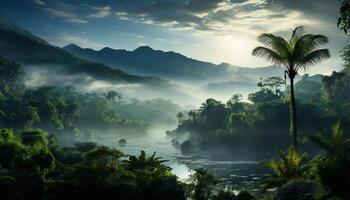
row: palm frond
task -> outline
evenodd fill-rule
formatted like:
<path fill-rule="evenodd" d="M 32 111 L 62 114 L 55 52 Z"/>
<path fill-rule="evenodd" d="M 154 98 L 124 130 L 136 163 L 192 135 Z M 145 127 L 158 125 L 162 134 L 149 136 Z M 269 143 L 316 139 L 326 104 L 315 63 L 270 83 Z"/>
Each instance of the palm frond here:
<path fill-rule="evenodd" d="M 261 186 L 260 190 L 263 192 L 265 192 L 269 189 L 273 188 L 277 188 L 281 186 L 287 182 L 285 179 L 277 176 L 268 176 L 266 177 L 265 177 L 261 180 L 259 185 Z"/>
<path fill-rule="evenodd" d="M 266 46 L 264 47 L 269 47 L 277 53 L 284 57 L 287 57 L 289 52 L 288 51 L 288 42 L 283 38 L 279 36 L 276 36 L 272 34 L 265 34 L 267 33 L 263 34 L 258 37 L 258 41 L 264 44 Z"/>
<path fill-rule="evenodd" d="M 280 55 L 276 52 L 270 49 L 265 47 L 259 46 L 254 49 L 252 53 L 253 56 L 263 57 L 264 58 L 268 61 L 270 61 L 276 63 L 278 65 L 284 65 L 285 63 L 285 59 Z"/>
<path fill-rule="evenodd" d="M 314 44 L 318 45 L 318 46 L 327 44 L 329 41 L 327 37 L 323 35 L 318 34 L 316 35 L 312 35 L 312 40 L 314 43 Z"/>
<path fill-rule="evenodd" d="M 318 63 L 326 59 L 330 58 L 330 53 L 328 49 L 321 49 L 313 51 L 301 59 L 296 62 L 297 68 L 295 69 L 299 70 L 301 68 L 305 69 L 305 70 Z"/>
<path fill-rule="evenodd" d="M 317 135 L 305 135 L 305 137 L 307 140 L 307 142 L 312 143 L 317 146 L 327 151 L 329 151 L 331 147 L 330 146 L 327 140 L 328 140 L 328 138 L 324 138 L 324 135 L 320 134 L 315 134 Z"/>
<path fill-rule="evenodd" d="M 343 128 L 341 124 L 342 123 L 336 123 L 332 128 L 332 139 L 334 144 L 337 145 L 341 144 L 344 140 L 344 133 Z"/>
<path fill-rule="evenodd" d="M 310 53 L 315 50 L 320 46 L 325 44 L 328 43 L 328 39 L 326 36 L 320 35 L 307 34 L 302 36 L 296 41 L 294 48 L 292 52 L 292 58 L 297 61 L 303 58 Z"/>
<path fill-rule="evenodd" d="M 292 39 L 295 38 L 293 39 L 299 38 L 303 35 L 305 31 L 304 32 L 304 27 L 303 26 L 299 26 L 295 28 L 292 35 L 291 39 Z"/>

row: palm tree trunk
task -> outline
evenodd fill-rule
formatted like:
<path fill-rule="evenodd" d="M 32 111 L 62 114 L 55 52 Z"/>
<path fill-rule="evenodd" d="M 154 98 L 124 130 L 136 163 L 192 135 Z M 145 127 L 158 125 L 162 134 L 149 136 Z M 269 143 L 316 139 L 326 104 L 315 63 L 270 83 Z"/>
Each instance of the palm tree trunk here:
<path fill-rule="evenodd" d="M 296 106 L 294 90 L 294 77 L 292 76 L 288 77 L 290 78 L 291 99 L 290 104 L 290 133 L 293 135 L 294 139 L 294 147 L 296 151 L 297 149 L 297 123 Z"/>

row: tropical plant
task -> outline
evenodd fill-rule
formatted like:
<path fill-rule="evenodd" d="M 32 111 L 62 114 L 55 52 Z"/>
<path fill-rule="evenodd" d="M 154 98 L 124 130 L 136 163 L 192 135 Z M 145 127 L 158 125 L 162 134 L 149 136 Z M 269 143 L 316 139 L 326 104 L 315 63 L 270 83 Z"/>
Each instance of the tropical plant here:
<path fill-rule="evenodd" d="M 342 124 L 339 122 L 333 126 L 331 134 L 327 134 L 327 132 L 323 131 L 321 133 L 313 135 L 301 135 L 304 140 L 304 141 L 312 143 L 318 146 L 324 150 L 326 151 L 329 156 L 340 156 L 347 152 L 348 144 L 349 139 L 345 136 Z"/>
<path fill-rule="evenodd" d="M 325 59 L 329 58 L 330 54 L 328 49 L 319 49 L 318 46 L 328 43 L 328 38 L 322 35 L 316 34 L 303 34 L 303 27 L 297 27 L 293 32 L 291 37 L 288 42 L 282 37 L 266 33 L 259 36 L 258 39 L 265 46 L 258 46 L 252 51 L 252 55 L 266 58 L 267 61 L 270 61 L 284 69 L 290 80 L 291 99 L 290 100 L 290 131 L 294 138 L 294 148 L 297 149 L 297 132 L 296 106 L 294 90 L 294 79 L 300 69 L 306 70 Z"/>
<path fill-rule="evenodd" d="M 324 131 L 316 135 L 306 135 L 302 137 L 304 140 L 314 144 L 318 146 L 324 150 L 324 152 L 318 155 L 310 162 L 309 166 L 308 174 L 312 180 L 315 180 L 321 184 L 323 193 L 319 194 L 326 197 L 335 195 L 342 198 L 339 199 L 350 199 L 350 193 L 349 189 L 350 183 L 350 138 L 346 138 L 341 123 L 336 123 L 333 127 L 331 134 L 328 134 Z"/>
<path fill-rule="evenodd" d="M 193 200 L 207 200 L 211 197 L 212 187 L 218 183 L 218 179 L 215 175 L 208 172 L 204 169 L 202 168 L 197 168 L 199 169 L 195 169 L 195 173 L 190 176 L 190 178 L 189 193 Z"/>
<path fill-rule="evenodd" d="M 142 150 L 139 156 L 129 156 L 129 159 L 124 161 L 126 163 L 127 169 L 131 170 L 148 169 L 149 169 L 155 172 L 164 173 L 168 172 L 171 168 L 163 164 L 164 163 L 168 161 L 166 160 L 162 160 L 162 158 L 160 157 L 156 157 L 156 152 L 154 152 L 151 156 L 147 156 L 146 152 Z"/>
<path fill-rule="evenodd" d="M 293 180 L 297 180 L 302 178 L 305 170 L 306 170 L 305 163 L 308 157 L 306 153 L 299 153 L 295 148 L 291 146 L 285 152 L 277 148 L 278 156 L 279 154 L 280 160 L 278 161 L 274 160 L 266 161 L 262 161 L 262 165 L 272 170 L 274 174 L 270 176 L 265 177 L 262 181 L 262 191 L 266 191 L 267 189 L 279 187 Z"/>

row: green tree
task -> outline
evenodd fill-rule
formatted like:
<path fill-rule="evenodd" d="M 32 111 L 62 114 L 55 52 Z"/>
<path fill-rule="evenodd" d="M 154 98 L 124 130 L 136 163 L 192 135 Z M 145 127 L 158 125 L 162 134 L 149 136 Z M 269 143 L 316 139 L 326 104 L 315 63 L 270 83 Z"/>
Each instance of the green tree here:
<path fill-rule="evenodd" d="M 294 91 L 294 79 L 300 69 L 306 70 L 325 59 L 329 58 L 330 54 L 328 49 L 319 49 L 318 46 L 328 43 L 328 38 L 322 35 L 307 34 L 303 34 L 303 27 L 297 27 L 293 32 L 291 37 L 288 42 L 282 37 L 271 34 L 261 34 L 258 39 L 265 46 L 258 46 L 252 51 L 252 55 L 266 58 L 267 61 L 270 61 L 283 68 L 288 76 L 290 80 L 291 99 L 290 100 L 290 131 L 294 138 L 294 146 L 297 150 L 297 138 L 298 130 L 297 132 L 296 105 Z"/>
<path fill-rule="evenodd" d="M 281 91 L 280 89 L 283 84 L 285 84 L 285 82 L 281 77 L 277 76 L 271 76 L 273 77 L 268 77 L 260 80 L 257 85 L 261 88 L 267 87 L 272 90 L 275 94 L 279 94 Z"/>
<path fill-rule="evenodd" d="M 262 88 L 261 90 L 254 93 L 249 94 L 248 96 L 248 100 L 256 104 L 259 103 L 263 103 L 273 101 L 280 99 L 280 95 L 276 94 L 270 89 L 266 88 Z"/>
<path fill-rule="evenodd" d="M 208 172 L 204 169 L 202 168 L 198 168 L 200 169 L 195 169 L 195 173 L 194 174 L 190 176 L 190 179 L 191 183 L 189 187 L 190 189 L 190 196 L 191 196 L 193 200 L 207 200 L 212 197 L 211 196 L 212 187 L 218 183 L 218 179 L 215 175 Z"/>
<path fill-rule="evenodd" d="M 343 31 L 347 34 L 349 29 L 350 29 L 350 1 L 348 0 L 341 0 L 340 15 L 338 18 L 338 21 L 337 26 Z"/>

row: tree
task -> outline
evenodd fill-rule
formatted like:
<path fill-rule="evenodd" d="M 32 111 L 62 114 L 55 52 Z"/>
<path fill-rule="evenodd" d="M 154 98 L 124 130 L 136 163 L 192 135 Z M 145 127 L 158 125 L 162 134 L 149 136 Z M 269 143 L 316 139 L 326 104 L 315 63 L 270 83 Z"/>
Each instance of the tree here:
<path fill-rule="evenodd" d="M 350 1 L 348 0 L 342 0 L 341 3 L 340 12 L 340 16 L 338 17 L 338 21 L 337 26 L 343 31 L 347 34 L 347 33 L 350 28 Z"/>
<path fill-rule="evenodd" d="M 325 36 L 317 34 L 303 34 L 303 27 L 296 27 L 289 41 L 287 41 L 281 37 L 266 33 L 259 36 L 258 39 L 265 46 L 258 46 L 252 51 L 252 55 L 263 57 L 268 61 L 270 61 L 283 68 L 290 79 L 290 88 L 291 92 L 290 103 L 290 131 L 294 138 L 294 146 L 297 150 L 297 131 L 296 106 L 294 90 L 294 79 L 300 69 L 306 70 L 325 59 L 329 58 L 330 54 L 328 49 L 319 49 L 318 46 L 328 43 L 328 38 Z"/>
<path fill-rule="evenodd" d="M 191 185 L 190 183 L 190 192 L 193 200 L 208 200 L 211 196 L 211 187 L 217 184 L 218 183 L 218 179 L 215 175 L 208 172 L 204 169 L 202 168 L 198 168 L 200 169 L 195 169 L 195 173 L 190 176 Z"/>
<path fill-rule="evenodd" d="M 262 88 L 261 90 L 254 93 L 249 94 L 248 96 L 248 100 L 256 104 L 259 103 L 263 103 L 273 101 L 280 99 L 280 95 L 275 94 L 273 91 L 267 88 Z"/>
<path fill-rule="evenodd" d="M 85 154 L 85 160 L 88 165 L 93 166 L 103 167 L 107 166 L 108 167 L 115 167 L 118 165 L 119 161 L 119 159 L 124 155 L 120 151 L 113 148 L 105 147 L 106 146 L 102 146 L 95 148 Z"/>
<path fill-rule="evenodd" d="M 178 120 L 178 123 L 181 124 L 185 119 L 185 114 L 182 112 L 178 112 L 176 116 Z"/>
<path fill-rule="evenodd" d="M 268 77 L 264 79 L 260 80 L 260 81 L 257 85 L 259 86 L 257 87 L 263 88 L 267 87 L 277 95 L 280 95 L 281 91 L 280 89 L 283 84 L 285 84 L 285 82 L 281 77 L 277 76 L 271 76 L 273 77 Z"/>

